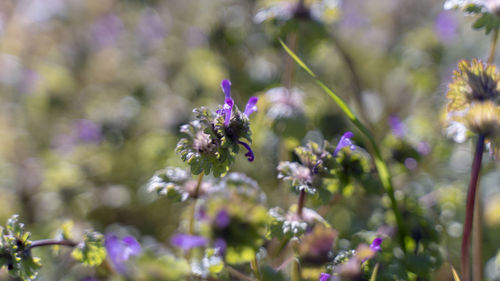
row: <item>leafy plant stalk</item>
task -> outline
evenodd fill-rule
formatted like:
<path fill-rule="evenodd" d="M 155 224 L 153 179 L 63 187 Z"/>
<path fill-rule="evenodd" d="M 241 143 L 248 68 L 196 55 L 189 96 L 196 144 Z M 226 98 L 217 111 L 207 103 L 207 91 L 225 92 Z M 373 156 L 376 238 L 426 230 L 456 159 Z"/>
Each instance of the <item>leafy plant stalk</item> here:
<path fill-rule="evenodd" d="M 382 184 L 390 200 L 392 212 L 394 213 L 398 230 L 398 238 L 400 246 L 405 253 L 406 251 L 406 244 L 405 239 L 407 231 L 397 204 L 392 183 L 391 175 L 387 166 L 381 155 L 380 150 L 373 136 L 366 126 L 362 124 L 360 120 L 356 116 L 343 100 L 325 85 L 322 81 L 318 79 L 316 74 L 291 50 L 287 46 L 282 40 L 279 41 L 285 50 L 303 70 L 305 70 L 314 80 L 334 101 L 355 126 L 363 133 L 368 140 L 373 150 L 374 162 Z"/>
<path fill-rule="evenodd" d="M 469 250 L 471 234 L 473 222 L 474 207 L 477 191 L 480 173 L 482 159 L 484 148 L 484 144 L 485 136 L 481 134 L 478 137 L 475 153 L 474 159 L 472 164 L 471 175 L 467 197 L 466 206 L 466 212 L 463 235 L 462 242 L 462 254 L 461 258 L 462 278 L 466 281 L 470 280 L 470 259 Z"/>

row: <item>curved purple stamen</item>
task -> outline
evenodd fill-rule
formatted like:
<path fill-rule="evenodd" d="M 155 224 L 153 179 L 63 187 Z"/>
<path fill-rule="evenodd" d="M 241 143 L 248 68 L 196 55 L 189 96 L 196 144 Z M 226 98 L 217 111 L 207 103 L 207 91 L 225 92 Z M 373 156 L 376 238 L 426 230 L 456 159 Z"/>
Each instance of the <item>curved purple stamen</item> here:
<path fill-rule="evenodd" d="M 229 80 L 225 79 L 223 81 L 222 79 L 221 86 L 223 92 L 224 92 L 226 99 L 231 98 L 231 82 Z"/>
<path fill-rule="evenodd" d="M 330 274 L 326 273 L 321 273 L 319 280 L 320 281 L 326 281 L 330 280 L 331 276 Z"/>
<path fill-rule="evenodd" d="M 253 112 L 257 111 L 257 107 L 256 105 L 258 101 L 258 98 L 254 96 L 250 97 L 246 105 L 246 107 L 244 113 L 248 118 Z"/>
<path fill-rule="evenodd" d="M 225 115 L 225 119 L 224 124 L 226 127 L 229 126 L 230 121 L 232 112 L 233 104 L 234 106 L 234 101 L 230 98 L 226 98 L 225 101 L 222 111 Z"/>
<path fill-rule="evenodd" d="M 319 164 L 320 166 L 323 162 L 322 160 L 318 160 L 314 166 L 313 166 L 312 170 L 313 174 L 318 174 L 319 172 Z"/>
<path fill-rule="evenodd" d="M 252 150 L 248 144 L 242 141 L 238 141 L 239 145 L 240 144 L 246 148 L 248 152 L 244 155 L 246 156 L 248 161 L 251 162 L 254 160 L 254 154 Z"/>

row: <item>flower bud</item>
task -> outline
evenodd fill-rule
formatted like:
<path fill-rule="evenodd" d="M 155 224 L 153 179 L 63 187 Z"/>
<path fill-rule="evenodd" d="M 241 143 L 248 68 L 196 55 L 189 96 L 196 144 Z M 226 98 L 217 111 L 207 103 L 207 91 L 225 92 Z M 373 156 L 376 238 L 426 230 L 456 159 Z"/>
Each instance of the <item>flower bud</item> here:
<path fill-rule="evenodd" d="M 500 133 L 500 109 L 492 102 L 486 102 L 482 103 L 478 103 L 473 105 L 470 109 L 465 117 L 465 123 L 469 130 L 475 133 L 484 135 L 486 137 L 492 137 Z"/>

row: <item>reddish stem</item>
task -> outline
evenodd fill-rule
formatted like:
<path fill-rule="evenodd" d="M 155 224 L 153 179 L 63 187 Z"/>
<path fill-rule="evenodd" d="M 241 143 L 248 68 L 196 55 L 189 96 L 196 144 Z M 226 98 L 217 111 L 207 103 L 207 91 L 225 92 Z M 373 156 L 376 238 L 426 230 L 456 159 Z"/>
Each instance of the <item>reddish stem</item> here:
<path fill-rule="evenodd" d="M 298 203 L 297 214 L 299 218 L 302 218 L 303 209 L 305 201 L 306 195 L 306 194 L 305 190 L 301 190 L 299 196 Z"/>
<path fill-rule="evenodd" d="M 61 246 L 74 247 L 78 245 L 78 243 L 74 241 L 68 240 L 61 240 L 47 239 L 43 239 L 45 240 L 41 240 L 33 241 L 30 247 L 30 249 L 38 247 L 47 246 L 54 246 L 56 245 Z"/>
<path fill-rule="evenodd" d="M 470 239 L 472 227 L 474 210 L 474 206 L 475 202 L 482 159 L 484 148 L 484 143 L 485 137 L 481 133 L 478 137 L 475 154 L 473 162 L 471 171 L 471 175 L 467 197 L 466 206 L 466 212 L 463 235 L 462 244 L 462 255 L 461 259 L 462 277 L 463 281 L 470 281 L 470 255 L 469 253 Z"/>

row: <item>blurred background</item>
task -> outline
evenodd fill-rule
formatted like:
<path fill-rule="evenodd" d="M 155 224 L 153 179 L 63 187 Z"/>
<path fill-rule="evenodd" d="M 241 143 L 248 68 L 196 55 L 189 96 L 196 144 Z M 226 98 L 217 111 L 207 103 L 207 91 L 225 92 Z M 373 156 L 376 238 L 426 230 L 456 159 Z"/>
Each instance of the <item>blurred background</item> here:
<path fill-rule="evenodd" d="M 356 144 L 364 147 L 364 141 L 326 94 L 286 56 L 277 39 L 282 39 L 310 65 L 323 81 L 343 97 L 374 133 L 393 172 L 398 199 L 408 205 L 408 213 L 419 212 L 429 219 L 429 227 L 438 233 L 441 252 L 448 261 L 458 265 L 465 197 L 473 146 L 470 140 L 459 144 L 447 138 L 440 121 L 444 107 L 446 87 L 459 59 L 486 58 L 490 39 L 485 33 L 471 30 L 472 18 L 455 11 L 443 11 L 443 1 L 380 0 L 376 1 L 351 0 L 305 1 L 307 12 L 292 19 L 295 1 L 218 0 L 203 1 L 187 0 L 2 0 L 0 4 L 0 224 L 17 212 L 35 239 L 52 237 L 63 222 L 73 220 L 77 229 L 93 228 L 104 233 L 123 229 L 139 238 L 144 245 L 159 243 L 168 248 L 170 235 L 177 229 L 179 214 L 186 205 L 156 198 L 146 191 L 147 182 L 156 170 L 169 166 L 187 167 L 174 152 L 179 136 L 179 126 L 193 118 L 192 108 L 204 105 L 214 109 L 224 101 L 219 81 L 226 78 L 232 80 L 234 101 L 241 109 L 252 94 L 259 97 L 258 112 L 252 116 L 253 144 L 256 160 L 251 164 L 240 154 L 232 170 L 242 172 L 256 180 L 267 196 L 266 206 L 288 207 L 295 199 L 287 187 L 276 179 L 278 161 L 294 159 L 293 148 L 307 140 L 337 140 L 345 130 L 354 130 Z M 496 258 L 500 242 L 497 232 L 500 228 L 500 174 L 494 161 L 486 156 L 480 195 L 483 207 L 485 272 L 487 280 L 500 280 L 500 270 Z M 323 214 L 345 239 L 362 228 L 373 228 L 388 215 L 379 204 L 358 204 L 362 200 L 382 201 L 382 206 L 388 206 L 380 186 L 360 191 L 365 196 L 353 198 L 347 190 L 343 201 Z M 91 269 L 70 267 L 65 259 L 40 250 L 45 266 L 37 280 L 81 280 Z"/>

